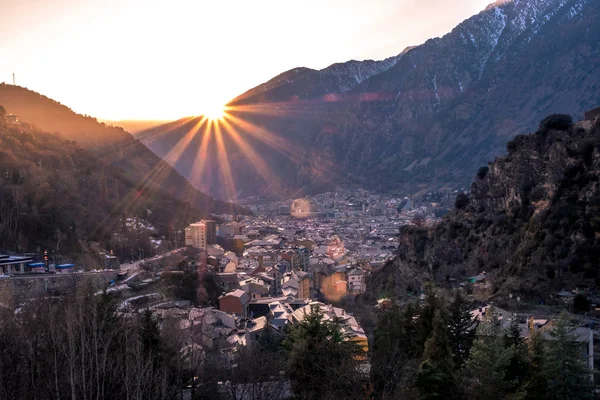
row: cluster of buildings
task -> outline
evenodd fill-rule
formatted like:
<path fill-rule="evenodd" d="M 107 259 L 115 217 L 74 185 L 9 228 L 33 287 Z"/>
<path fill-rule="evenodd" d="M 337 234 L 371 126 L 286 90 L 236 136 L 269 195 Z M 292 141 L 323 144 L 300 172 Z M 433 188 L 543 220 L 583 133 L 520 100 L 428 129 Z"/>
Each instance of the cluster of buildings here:
<path fill-rule="evenodd" d="M 203 220 L 192 224 L 185 229 L 186 245 L 206 251 L 207 262 L 216 272 L 223 290 L 230 292 L 242 288 L 247 291 L 251 301 L 266 297 L 289 296 L 296 298 L 324 301 L 337 301 L 345 296 L 363 293 L 366 289 L 366 277 L 372 269 L 383 265 L 394 257 L 399 243 L 398 233 L 401 226 L 413 223 L 418 218 L 422 224 L 433 223 L 437 220 L 432 209 L 442 203 L 419 203 L 407 198 L 392 198 L 362 190 L 343 190 L 285 202 L 277 202 L 254 207 L 255 215 L 236 218 L 230 215 L 214 216 L 214 220 Z"/>
<path fill-rule="evenodd" d="M 250 207 L 255 211 L 253 216 L 214 215 L 212 220 L 202 220 L 189 225 L 185 230 L 185 245 L 199 250 L 201 262 L 214 272 L 217 283 L 223 291 L 217 308 L 210 308 L 203 311 L 189 311 L 193 316 L 183 318 L 181 323 L 192 330 L 200 316 L 210 323 L 210 328 L 202 327 L 216 333 L 201 344 L 212 346 L 217 339 L 222 343 L 218 346 L 252 346 L 266 333 L 284 335 L 287 327 L 301 322 L 315 308 L 323 320 L 334 320 L 342 322 L 343 332 L 348 340 L 356 341 L 366 351 L 368 347 L 366 334 L 353 316 L 335 305 L 345 298 L 363 293 L 367 288 L 367 277 L 372 269 L 382 265 L 394 257 L 399 243 L 398 233 L 401 226 L 413 223 L 418 218 L 424 223 L 433 223 L 436 219 L 430 203 L 419 203 L 407 198 L 389 198 L 361 190 L 351 191 L 343 190 L 285 202 L 278 202 Z"/>
<path fill-rule="evenodd" d="M 186 245 L 200 250 L 201 263 L 212 270 L 223 293 L 219 300 L 218 308 L 209 312 L 232 317 L 235 323 L 228 323 L 229 331 L 218 323 L 221 340 L 226 338 L 228 345 L 240 345 L 251 346 L 267 332 L 277 335 L 285 334 L 286 327 L 301 323 L 313 309 L 317 309 L 322 319 L 340 321 L 346 338 L 357 342 L 366 351 L 368 347 L 367 337 L 357 320 L 343 309 L 334 305 L 346 297 L 360 294 L 366 291 L 367 277 L 371 270 L 393 258 L 398 243 L 397 232 L 404 221 L 370 216 L 366 208 L 362 206 L 354 213 L 345 213 L 335 218 L 321 215 L 314 218 L 299 218 L 291 214 L 291 209 L 283 216 L 277 206 L 274 213 L 261 213 L 240 218 L 225 215 L 214 216 L 215 220 L 202 220 L 188 226 L 185 231 Z"/>
<path fill-rule="evenodd" d="M 288 327 L 301 323 L 314 310 L 318 311 L 322 321 L 338 321 L 341 325 L 341 332 L 345 339 L 356 343 L 366 353 L 368 349 L 367 337 L 355 318 L 340 308 L 315 301 L 290 301 L 289 299 L 275 298 L 268 301 L 262 301 L 254 308 L 253 317 L 244 317 L 239 313 L 230 312 L 212 307 L 199 308 L 191 307 L 186 301 L 162 302 L 149 307 L 160 320 L 163 328 L 181 339 L 184 362 L 199 365 L 214 357 L 210 362 L 219 362 L 231 367 L 236 364 L 236 356 L 240 348 L 251 348 L 256 346 L 263 340 L 278 337 L 283 338 L 287 333 Z M 237 292 L 236 296 L 243 296 Z"/>
<path fill-rule="evenodd" d="M 36 260 L 38 255 L 14 255 L 0 254 L 0 278 L 7 278 L 12 276 L 16 276 L 32 274 L 55 273 L 72 273 L 76 265 L 69 263 L 50 262 L 47 251 L 45 252 L 42 260 Z"/>
<path fill-rule="evenodd" d="M 556 315 L 538 316 L 535 317 L 527 314 L 521 314 L 510 312 L 496 306 L 486 305 L 471 311 L 471 315 L 474 320 L 481 321 L 485 318 L 488 313 L 492 313 L 504 329 L 508 329 L 510 325 L 516 321 L 522 338 L 527 339 L 535 332 L 539 332 L 544 340 L 553 340 L 552 332 L 556 329 Z M 595 346 L 594 335 L 594 331 L 590 325 L 589 321 L 582 320 L 577 324 L 573 325 L 570 329 L 571 333 L 574 337 L 578 347 L 580 360 L 584 361 L 590 371 L 594 371 Z"/>
<path fill-rule="evenodd" d="M 347 295 L 360 294 L 366 290 L 366 276 L 372 267 L 371 263 L 381 263 L 392 257 L 395 246 L 386 242 L 385 249 L 373 244 L 368 248 L 373 256 L 359 255 L 346 248 L 342 239 L 337 235 L 330 235 L 325 231 L 312 233 L 290 220 L 285 224 L 278 224 L 271 220 L 255 217 L 241 222 L 226 222 L 218 225 L 213 221 L 199 221 L 186 228 L 186 245 L 202 250 L 206 263 L 215 273 L 222 289 L 227 293 L 242 290 L 247 293 L 250 300 L 283 296 L 301 299 L 317 299 L 327 301 L 337 301 Z"/>
<path fill-rule="evenodd" d="M 361 294 L 367 290 L 367 277 L 372 269 L 382 265 L 394 257 L 399 241 L 398 234 L 400 226 L 412 223 L 417 218 L 422 218 L 425 223 L 433 223 L 436 218 L 426 205 L 416 206 L 413 200 L 389 198 L 361 190 L 327 193 L 284 203 L 279 202 L 255 207 L 255 215 L 239 217 L 228 215 L 213 216 L 214 220 L 202 220 L 189 225 L 185 230 L 186 245 L 200 250 L 203 264 L 213 271 L 224 294 L 219 299 L 218 311 L 237 318 L 238 333 L 243 325 L 244 336 L 237 335 L 236 343 L 252 343 L 266 330 L 282 332 L 286 325 L 299 323 L 310 309 L 317 307 L 324 318 L 344 321 L 344 328 L 349 338 L 360 342 L 367 349 L 366 335 L 355 319 L 340 308 L 332 306 L 346 297 Z"/>

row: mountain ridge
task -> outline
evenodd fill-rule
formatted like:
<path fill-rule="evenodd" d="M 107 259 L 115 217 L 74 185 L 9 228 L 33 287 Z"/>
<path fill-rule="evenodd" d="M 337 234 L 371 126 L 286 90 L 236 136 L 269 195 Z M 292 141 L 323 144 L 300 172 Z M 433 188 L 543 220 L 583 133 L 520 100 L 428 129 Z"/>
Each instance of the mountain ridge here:
<path fill-rule="evenodd" d="M 397 56 L 392 65 L 345 90 L 334 75 L 322 76 L 319 71 L 298 68 L 286 72 L 234 99 L 230 104 L 231 120 L 243 120 L 249 129 L 267 133 L 271 140 L 285 144 L 292 156 L 282 157 L 278 148 L 267 149 L 258 153 L 285 188 L 285 196 L 338 184 L 362 186 L 371 189 L 411 194 L 421 190 L 456 189 L 468 184 L 478 165 L 500 154 L 506 143 L 514 133 L 533 130 L 541 118 L 554 112 L 567 112 L 578 118 L 600 101 L 600 30 L 594 21 L 600 17 L 600 4 L 587 0 L 518 0 L 493 4 L 455 27 L 451 32 L 439 38 L 434 38 Z M 257 168 L 253 175 L 245 170 L 243 179 L 234 174 L 249 165 L 233 160 L 231 168 L 236 186 L 244 186 L 242 196 L 264 194 L 265 186 Z M 147 144 L 161 157 L 169 147 L 165 143 L 177 143 L 187 132 L 175 129 L 163 131 L 158 127 L 152 130 L 153 144 Z M 185 176 L 190 177 L 189 161 L 183 160 L 178 168 Z M 138 137 L 144 142 L 150 133 L 142 132 Z M 252 134 L 241 129 L 240 136 L 247 137 Z"/>
<path fill-rule="evenodd" d="M 4 84 L 0 84 L 0 105 L 4 106 L 7 112 L 15 115 L 21 120 L 32 124 L 40 130 L 54 133 L 63 139 L 76 142 L 83 148 L 91 152 L 103 164 L 117 168 L 131 181 L 146 187 L 155 187 L 167 194 L 201 209 L 206 210 L 206 214 L 228 212 L 248 212 L 241 207 L 221 202 L 193 188 L 185 178 L 133 136 L 122 128 L 99 122 L 93 117 L 78 114 L 66 106 L 43 95 L 22 87 Z"/>
<path fill-rule="evenodd" d="M 74 142 L 30 126 L 7 121 L 4 108 L 0 106 L 0 249 L 19 253 L 30 252 L 41 254 L 42 249 L 54 249 L 56 253 L 91 269 L 94 265 L 104 267 L 101 251 L 110 250 L 122 260 L 128 259 L 132 248 L 143 249 L 149 253 L 157 250 L 155 244 L 151 244 L 151 236 L 156 238 L 168 248 L 178 242 L 174 235 L 189 223 L 208 216 L 206 209 L 201 209 L 167 194 L 158 187 L 130 180 L 120 168 L 102 162 L 90 151 L 82 148 Z M 149 226 L 140 230 L 140 226 Z M 131 222 L 136 220 L 140 225 Z"/>
<path fill-rule="evenodd" d="M 296 100 L 300 99 L 307 100 L 329 93 L 344 93 L 351 90 L 364 81 L 394 66 L 403 53 L 381 60 L 352 60 L 332 64 L 322 69 L 318 70 L 305 67 L 297 67 L 284 72 L 266 82 L 251 89 L 238 96 L 228 103 L 228 107 L 251 104 L 269 99 L 261 97 L 263 93 L 274 90 L 280 93 L 285 92 L 288 85 L 298 85 L 300 81 L 303 86 L 313 87 L 315 80 L 323 85 L 318 92 L 306 91 L 297 95 Z"/>

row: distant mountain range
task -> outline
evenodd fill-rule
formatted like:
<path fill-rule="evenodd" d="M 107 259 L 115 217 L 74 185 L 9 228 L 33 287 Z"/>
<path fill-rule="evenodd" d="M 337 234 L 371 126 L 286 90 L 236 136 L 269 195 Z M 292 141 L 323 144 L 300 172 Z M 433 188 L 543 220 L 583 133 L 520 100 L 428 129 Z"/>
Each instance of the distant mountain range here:
<path fill-rule="evenodd" d="M 171 121 L 165 120 L 99 120 L 99 121 L 108 125 L 116 126 L 122 128 L 128 132 L 134 134 L 141 131 L 148 129 L 170 122 Z"/>
<path fill-rule="evenodd" d="M 181 120 L 141 132 L 136 136 L 154 152 L 164 158 L 196 186 L 222 198 L 243 197 L 261 194 L 292 196 L 339 184 L 415 194 L 421 190 L 459 187 L 468 184 L 479 166 L 501 153 L 507 141 L 516 134 L 533 130 L 540 119 L 553 112 L 566 112 L 577 118 L 600 103 L 600 3 L 594 0 L 503 0 L 490 5 L 482 12 L 464 21 L 442 38 L 436 38 L 382 61 L 352 61 L 333 65 L 320 71 L 304 68 L 290 70 L 234 99 L 229 105 L 227 123 L 218 125 L 198 118 Z"/>
<path fill-rule="evenodd" d="M 247 212 L 243 208 L 217 200 L 197 190 L 179 173 L 121 127 L 111 126 L 99 122 L 93 117 L 76 114 L 70 108 L 40 94 L 19 86 L 0 84 L 0 105 L 23 121 L 34 125 L 37 131 L 56 133 L 60 138 L 75 142 L 89 153 L 97 162 L 106 167 L 118 172 L 120 178 L 128 181 L 129 187 L 136 187 L 141 190 L 159 191 L 162 195 L 187 203 L 201 214 L 206 216 L 211 213 L 236 212 Z"/>

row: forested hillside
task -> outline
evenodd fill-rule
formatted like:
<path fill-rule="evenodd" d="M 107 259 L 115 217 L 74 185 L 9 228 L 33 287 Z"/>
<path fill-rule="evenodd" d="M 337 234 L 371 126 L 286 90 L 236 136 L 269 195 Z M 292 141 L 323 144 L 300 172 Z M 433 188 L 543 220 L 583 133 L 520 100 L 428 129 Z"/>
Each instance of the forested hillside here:
<path fill-rule="evenodd" d="M 182 176 L 166 162 L 156 155 L 122 128 L 107 125 L 99 122 L 94 117 L 77 114 L 68 107 L 40 94 L 22 87 L 4 84 L 0 84 L 0 103 L 8 113 L 14 114 L 21 120 L 32 124 L 43 131 L 56 133 L 60 137 L 69 141 L 75 141 L 81 147 L 92 153 L 96 159 L 119 170 L 121 175 L 132 182 L 159 189 L 176 198 L 185 201 L 207 213 L 214 212 L 219 213 L 231 211 L 244 212 L 242 208 L 216 200 L 197 190 Z"/>
<path fill-rule="evenodd" d="M 207 215 L 206 210 L 197 208 L 162 191 L 158 188 L 133 181 L 119 168 L 106 162 L 80 147 L 74 142 L 62 139 L 56 135 L 7 123 L 5 110 L 0 107 L 0 249 L 22 252 L 37 252 L 43 249 L 53 249 L 58 253 L 74 256 L 82 254 L 93 243 L 98 242 L 104 249 L 111 249 L 121 256 L 128 254 L 130 248 L 150 248 L 149 237 L 133 231 L 133 227 L 127 225 L 127 218 L 139 217 L 156 227 L 156 236 L 164 236 L 168 240 L 174 240 L 174 231 L 190 221 Z"/>

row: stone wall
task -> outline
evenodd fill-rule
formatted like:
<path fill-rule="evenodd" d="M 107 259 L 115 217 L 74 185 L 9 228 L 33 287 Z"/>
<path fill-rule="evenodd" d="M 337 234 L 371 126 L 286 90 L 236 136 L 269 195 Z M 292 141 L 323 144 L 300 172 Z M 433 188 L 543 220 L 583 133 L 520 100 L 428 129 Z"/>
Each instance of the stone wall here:
<path fill-rule="evenodd" d="M 89 285 L 94 290 L 100 290 L 108 286 L 110 281 L 117 281 L 117 272 L 109 272 L 87 273 L 23 275 L 0 279 L 0 302 L 5 303 L 10 300 L 17 304 L 28 299 L 45 296 L 54 296 L 74 294 L 78 288 L 82 288 Z"/>

